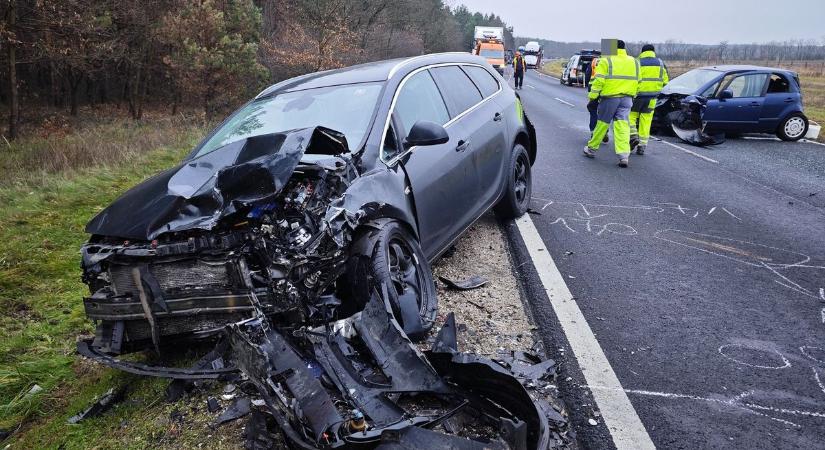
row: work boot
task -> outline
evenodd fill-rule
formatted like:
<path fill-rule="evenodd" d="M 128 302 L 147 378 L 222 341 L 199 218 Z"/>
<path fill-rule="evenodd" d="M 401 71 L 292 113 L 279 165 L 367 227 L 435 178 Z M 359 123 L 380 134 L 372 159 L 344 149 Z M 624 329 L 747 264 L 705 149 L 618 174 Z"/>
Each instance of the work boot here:
<path fill-rule="evenodd" d="M 629 154 L 624 154 L 619 157 L 620 158 L 618 163 L 619 167 L 625 168 L 628 167 L 629 163 Z"/>
<path fill-rule="evenodd" d="M 583 155 L 589 158 L 593 158 L 595 157 L 595 153 L 593 149 L 589 148 L 589 146 L 585 146 L 584 148 Z"/>
<path fill-rule="evenodd" d="M 644 155 L 646 147 L 646 145 L 638 145 L 636 149 L 636 154 L 639 155 Z"/>

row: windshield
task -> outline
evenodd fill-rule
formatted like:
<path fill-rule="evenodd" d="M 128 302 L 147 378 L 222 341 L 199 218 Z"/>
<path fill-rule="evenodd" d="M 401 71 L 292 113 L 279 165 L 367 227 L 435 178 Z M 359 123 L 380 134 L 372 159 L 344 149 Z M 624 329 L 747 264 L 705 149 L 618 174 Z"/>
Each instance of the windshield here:
<path fill-rule="evenodd" d="M 480 54 L 480 56 L 487 58 L 502 59 L 504 58 L 504 54 L 502 50 L 488 49 L 481 49 Z"/>
<path fill-rule="evenodd" d="M 703 69 L 696 69 L 687 72 L 671 80 L 667 85 L 667 92 L 672 92 L 692 94 L 707 83 L 715 79 L 720 76 L 720 72 L 715 70 Z"/>
<path fill-rule="evenodd" d="M 239 110 L 214 133 L 198 150 L 195 157 L 202 156 L 230 143 L 255 136 L 309 127 L 322 126 L 343 133 L 348 143 L 350 152 L 359 148 L 366 134 L 381 88 L 381 83 L 370 83 L 325 87 L 285 93 L 252 101 Z"/>

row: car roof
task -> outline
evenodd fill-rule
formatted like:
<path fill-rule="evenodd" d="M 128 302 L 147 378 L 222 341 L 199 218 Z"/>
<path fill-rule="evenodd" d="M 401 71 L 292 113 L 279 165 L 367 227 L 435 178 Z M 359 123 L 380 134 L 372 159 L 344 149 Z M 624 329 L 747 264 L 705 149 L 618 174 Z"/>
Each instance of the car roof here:
<path fill-rule="evenodd" d="M 766 67 L 762 66 L 750 65 L 718 65 L 714 66 L 708 66 L 702 67 L 699 69 L 714 70 L 724 72 L 754 71 L 764 71 L 779 72 L 789 74 L 795 74 L 795 72 L 786 69 Z"/>
<path fill-rule="evenodd" d="M 486 59 L 465 52 L 455 52 L 453 53 L 441 53 L 422 55 L 413 57 L 392 59 L 373 62 L 298 76 L 272 85 L 258 94 L 256 98 L 266 97 L 275 93 L 289 92 L 314 88 L 359 83 L 387 81 L 395 76 L 406 74 L 410 70 L 427 65 L 453 62 L 466 63 L 487 64 Z"/>

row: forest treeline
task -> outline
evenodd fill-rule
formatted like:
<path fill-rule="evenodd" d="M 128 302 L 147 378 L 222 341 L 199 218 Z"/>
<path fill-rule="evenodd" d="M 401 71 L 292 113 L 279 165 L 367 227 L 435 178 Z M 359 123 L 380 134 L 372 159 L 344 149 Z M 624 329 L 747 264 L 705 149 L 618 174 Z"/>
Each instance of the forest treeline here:
<path fill-rule="evenodd" d="M 498 15 L 473 13 L 463 6 L 452 8 L 437 0 L 0 0 L 0 81 L 0 100 L 8 117 L 5 138 L 14 139 L 28 113 L 44 107 L 57 108 L 75 116 L 81 106 L 115 103 L 127 109 L 133 118 L 140 119 L 146 107 L 166 107 L 172 115 L 181 107 L 198 107 L 211 119 L 253 96 L 266 85 L 300 74 L 377 60 L 442 51 L 469 51 L 475 25 L 507 26 Z M 512 40 L 512 27 L 506 31 Z"/>

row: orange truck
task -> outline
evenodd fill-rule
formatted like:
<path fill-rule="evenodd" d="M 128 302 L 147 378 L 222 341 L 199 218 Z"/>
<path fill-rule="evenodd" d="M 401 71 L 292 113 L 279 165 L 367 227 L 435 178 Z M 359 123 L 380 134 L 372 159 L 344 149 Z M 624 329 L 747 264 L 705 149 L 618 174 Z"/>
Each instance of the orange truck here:
<path fill-rule="evenodd" d="M 494 27 L 476 26 L 474 36 L 474 47 L 472 53 L 480 56 L 486 59 L 499 73 L 504 74 L 505 62 L 504 31 L 503 27 Z"/>

